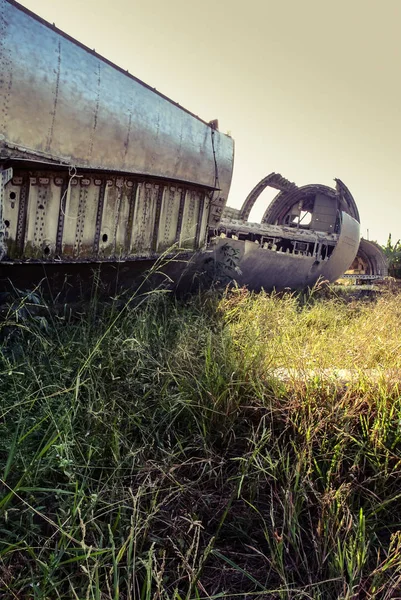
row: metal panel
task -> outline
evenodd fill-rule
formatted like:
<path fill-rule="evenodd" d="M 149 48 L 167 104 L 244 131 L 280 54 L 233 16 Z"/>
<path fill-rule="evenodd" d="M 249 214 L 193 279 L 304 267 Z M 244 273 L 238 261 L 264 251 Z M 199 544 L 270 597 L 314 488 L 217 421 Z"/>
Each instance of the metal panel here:
<path fill-rule="evenodd" d="M 55 252 L 58 259 L 62 253 L 62 246 L 63 234 L 65 218 L 66 204 L 66 200 L 69 182 L 66 177 L 55 177 L 54 180 L 55 184 L 60 187 L 60 195 L 59 208 L 56 239 Z"/>
<path fill-rule="evenodd" d="M 0 0 L 0 64 L 3 72 L 0 81 L 0 149 L 2 154 L 12 157 L 30 157 L 61 161 L 80 168 L 100 169 L 155 176 L 221 190 L 222 205 L 226 202 L 232 176 L 233 158 L 233 141 L 181 107 L 52 26 L 11 0 Z"/>
<path fill-rule="evenodd" d="M 174 186 L 167 186 L 163 198 L 160 219 L 157 252 L 163 252 L 170 248 L 175 242 L 180 209 L 181 193 L 181 189 Z"/>
<path fill-rule="evenodd" d="M 177 231 L 181 240 L 187 240 L 187 248 L 202 247 L 207 228 L 208 198 L 201 202 L 205 192 L 163 184 L 158 181 L 140 181 L 108 174 L 97 177 L 90 173 L 68 175 L 65 171 L 25 171 L 21 170 L 3 187 L 3 205 L 7 253 L 7 259 L 51 261 L 126 260 L 154 256 L 163 252 L 177 242 Z"/>
<path fill-rule="evenodd" d="M 186 189 L 182 188 L 179 188 L 178 191 L 180 194 L 180 201 L 178 217 L 176 235 L 176 242 L 179 246 L 181 238 L 181 233 L 183 221 L 184 209 L 185 209 Z"/>
<path fill-rule="evenodd" d="M 186 194 L 180 240 L 180 247 L 191 249 L 195 247 L 199 208 L 201 197 L 200 193 L 189 189 Z"/>
<path fill-rule="evenodd" d="M 99 253 L 100 239 L 102 223 L 104 209 L 104 205 L 106 190 L 108 184 L 107 180 L 103 178 L 99 179 L 94 178 L 94 185 L 99 186 L 99 193 L 97 203 L 96 220 L 95 229 L 95 233 L 93 247 L 93 252 L 96 257 Z"/>
<path fill-rule="evenodd" d="M 152 252 L 153 233 L 154 228 L 157 202 L 160 184 L 143 183 L 139 183 L 133 222 L 133 232 L 131 246 L 131 253 L 140 256 L 149 256 Z"/>
<path fill-rule="evenodd" d="M 311 230 L 324 231 L 330 233 L 334 232 L 334 228 L 336 220 L 337 210 L 337 202 L 333 201 L 333 199 L 323 194 L 317 193 L 315 199 L 314 206 L 310 228 Z"/>
<path fill-rule="evenodd" d="M 20 206 L 20 199 L 23 188 L 23 183 L 22 178 L 13 178 L 4 190 L 3 199 L 3 207 L 2 205 L 4 224 L 4 239 L 7 249 L 7 255 L 15 251 L 18 227 L 18 218 Z"/>
<path fill-rule="evenodd" d="M 100 233 L 99 252 L 100 256 L 108 257 L 113 256 L 123 258 L 126 254 L 127 224 L 129 220 L 130 200 L 132 188 L 127 186 L 122 177 L 109 181 L 106 187 L 105 192 L 102 223 Z"/>
<path fill-rule="evenodd" d="M 15 254 L 10 252 L 10 256 L 17 258 L 21 257 L 23 253 L 25 241 L 26 226 L 28 206 L 29 200 L 29 189 L 30 185 L 28 177 L 21 177 L 22 181 L 22 184 L 19 196 L 18 221 L 15 242 Z"/>
<path fill-rule="evenodd" d="M 64 257 L 69 257 L 77 259 L 89 258 L 93 256 L 93 248 L 96 229 L 97 206 L 99 198 L 100 186 L 90 185 L 83 185 L 79 179 L 75 178 L 70 181 L 70 186 L 67 193 L 62 244 L 62 252 Z M 82 183 L 86 184 L 86 180 Z"/>
<path fill-rule="evenodd" d="M 309 254 L 305 255 L 267 249 L 253 241 L 224 238 L 215 238 L 211 246 L 212 252 L 208 252 L 202 255 L 206 258 L 214 258 L 224 278 L 231 277 L 241 285 L 246 285 L 251 289 L 269 289 L 276 288 L 280 290 L 289 286 L 293 288 L 301 288 L 314 285 L 319 278 L 330 281 L 334 281 L 343 274 L 356 255 L 359 243 L 360 231 L 359 223 L 343 211 L 342 216 L 342 228 L 334 250 L 330 257 L 324 260 L 320 260 L 315 256 Z M 315 235 L 323 244 L 331 238 L 315 231 Z M 284 228 L 279 226 L 270 226 L 276 229 L 281 229 L 284 238 L 285 233 Z M 312 232 L 307 232 L 307 239 L 312 237 Z M 201 269 L 205 268 L 207 263 L 200 264 Z"/>
<path fill-rule="evenodd" d="M 325 265 L 322 275 L 330 281 L 334 281 L 340 277 L 349 267 L 357 254 L 360 241 L 360 226 L 359 222 L 345 212 L 341 212 L 341 217 L 342 221 L 339 239 L 333 252 L 330 258 Z"/>
<path fill-rule="evenodd" d="M 158 195 L 157 196 L 155 214 L 153 230 L 152 244 L 152 248 L 153 252 L 157 252 L 159 229 L 161 214 L 162 203 L 164 195 L 166 189 L 165 186 L 160 186 Z"/>
<path fill-rule="evenodd" d="M 11 180 L 13 173 L 12 167 L 4 170 L 0 164 L 0 259 L 4 256 L 6 250 L 5 241 L 6 236 L 3 209 L 6 193 L 5 187 L 7 183 Z"/>
<path fill-rule="evenodd" d="M 50 177 L 40 174 L 29 178 L 29 198 L 25 234 L 24 258 L 49 258 L 55 254 L 60 195 L 60 187 L 55 186 Z"/>
<path fill-rule="evenodd" d="M 203 205 L 203 209 L 200 215 L 199 230 L 199 237 L 197 241 L 197 247 L 203 247 L 206 243 L 207 239 L 208 227 L 208 222 L 210 206 L 210 198 L 205 194 Z"/>
<path fill-rule="evenodd" d="M 125 247 L 125 255 L 127 256 L 130 254 L 131 248 L 133 229 L 133 222 L 135 211 L 137 195 L 138 187 L 138 183 L 133 181 L 127 181 L 127 196 L 129 204 L 129 208 L 127 222 L 126 226 Z"/>
<path fill-rule="evenodd" d="M 115 210 L 115 214 L 114 247 L 114 255 L 117 257 L 125 257 L 126 253 L 127 225 L 129 221 L 130 205 L 132 187 L 128 187 L 122 180 L 118 179 L 116 185 L 118 191 L 117 196 Z"/>

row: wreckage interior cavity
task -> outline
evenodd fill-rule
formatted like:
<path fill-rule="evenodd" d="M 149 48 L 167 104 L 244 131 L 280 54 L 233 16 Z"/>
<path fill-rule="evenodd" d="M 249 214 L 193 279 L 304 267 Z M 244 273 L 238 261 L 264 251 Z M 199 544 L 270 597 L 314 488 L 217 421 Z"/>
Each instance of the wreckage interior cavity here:
<path fill-rule="evenodd" d="M 246 199 L 240 210 L 226 207 L 219 224 L 211 236 L 217 252 L 216 261 L 224 264 L 224 250 L 228 242 L 235 251 L 235 257 L 238 263 L 235 267 L 237 273 L 251 270 L 250 287 L 265 287 L 264 281 L 269 282 L 268 287 L 283 287 L 289 277 L 292 288 L 312 284 L 321 276 L 331 281 L 341 275 L 355 257 L 359 244 L 359 214 L 354 199 L 346 186 L 340 180 L 336 180 L 336 188 L 320 185 L 310 185 L 299 187 L 278 174 L 271 173 L 255 186 Z M 260 223 L 251 223 L 248 219 L 257 199 L 268 186 L 279 191 L 264 212 Z M 278 259 L 279 254 L 287 257 Z M 235 279 L 242 281 L 236 274 Z M 230 256 L 230 265 L 234 258 Z"/>
<path fill-rule="evenodd" d="M 359 222 L 359 215 L 355 202 L 346 186 L 339 179 L 335 190 L 324 185 L 307 185 L 299 188 L 278 174 L 272 173 L 265 178 L 251 191 L 240 210 L 226 207 L 219 230 L 219 235 L 228 238 L 254 242 L 264 249 L 299 255 L 313 256 L 320 260 L 328 260 L 334 250 L 341 228 L 343 210 Z M 256 201 L 267 186 L 279 190 L 279 192 L 265 211 L 259 227 L 255 231 L 255 225 L 250 229 L 247 220 Z M 305 235 L 309 231 L 335 235 L 322 241 Z M 285 228 L 274 230 L 267 225 L 281 226 Z"/>

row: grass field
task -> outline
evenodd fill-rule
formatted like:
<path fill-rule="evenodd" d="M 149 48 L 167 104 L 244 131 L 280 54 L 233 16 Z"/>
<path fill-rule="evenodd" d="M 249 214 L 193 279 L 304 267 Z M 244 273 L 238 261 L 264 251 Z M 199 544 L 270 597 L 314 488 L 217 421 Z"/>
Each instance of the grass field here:
<path fill-rule="evenodd" d="M 6 599 L 153 600 L 238 599 L 401 599 L 401 403 L 398 375 L 401 364 L 401 296 L 387 291 L 372 299 L 351 299 L 330 289 L 297 295 L 252 294 L 240 288 L 223 294 L 212 292 L 181 301 L 162 291 L 140 295 L 131 304 L 93 302 L 81 309 L 51 311 L 24 297 L 11 305 L 1 324 L 0 433 L 0 597 Z M 337 369 L 347 370 L 347 377 L 338 376 Z"/>

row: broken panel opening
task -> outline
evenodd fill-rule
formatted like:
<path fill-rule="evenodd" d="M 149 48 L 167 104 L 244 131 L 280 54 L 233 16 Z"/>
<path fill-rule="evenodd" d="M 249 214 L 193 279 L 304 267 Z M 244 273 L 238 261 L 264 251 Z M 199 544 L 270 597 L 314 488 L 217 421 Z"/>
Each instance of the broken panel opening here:
<path fill-rule="evenodd" d="M 307 196 L 299 201 L 298 203 L 294 204 L 284 217 L 282 224 L 290 227 L 302 229 L 309 229 L 312 221 L 315 202 L 314 196 Z"/>
<path fill-rule="evenodd" d="M 257 199 L 251 210 L 249 216 L 248 221 L 252 223 L 260 223 L 267 206 L 271 203 L 278 193 L 277 189 L 270 187 L 266 187 L 260 194 Z"/>

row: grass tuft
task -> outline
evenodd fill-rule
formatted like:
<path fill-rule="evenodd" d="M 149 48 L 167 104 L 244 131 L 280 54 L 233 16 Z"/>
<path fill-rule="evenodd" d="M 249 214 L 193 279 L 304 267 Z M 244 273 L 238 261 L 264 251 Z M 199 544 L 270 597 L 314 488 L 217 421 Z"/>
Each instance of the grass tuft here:
<path fill-rule="evenodd" d="M 399 597 L 401 586 L 401 406 L 399 384 L 401 338 L 397 326 L 401 316 L 400 295 L 385 292 L 372 299 L 355 299 L 331 289 L 303 294 L 253 294 L 244 289 L 204 293 L 182 301 L 161 290 L 137 292 L 131 301 L 92 302 L 74 310 L 48 307 L 35 293 L 14 298 L 0 326 L 0 593 L 2 598 L 117 600 L 284 599 L 390 599 Z"/>

